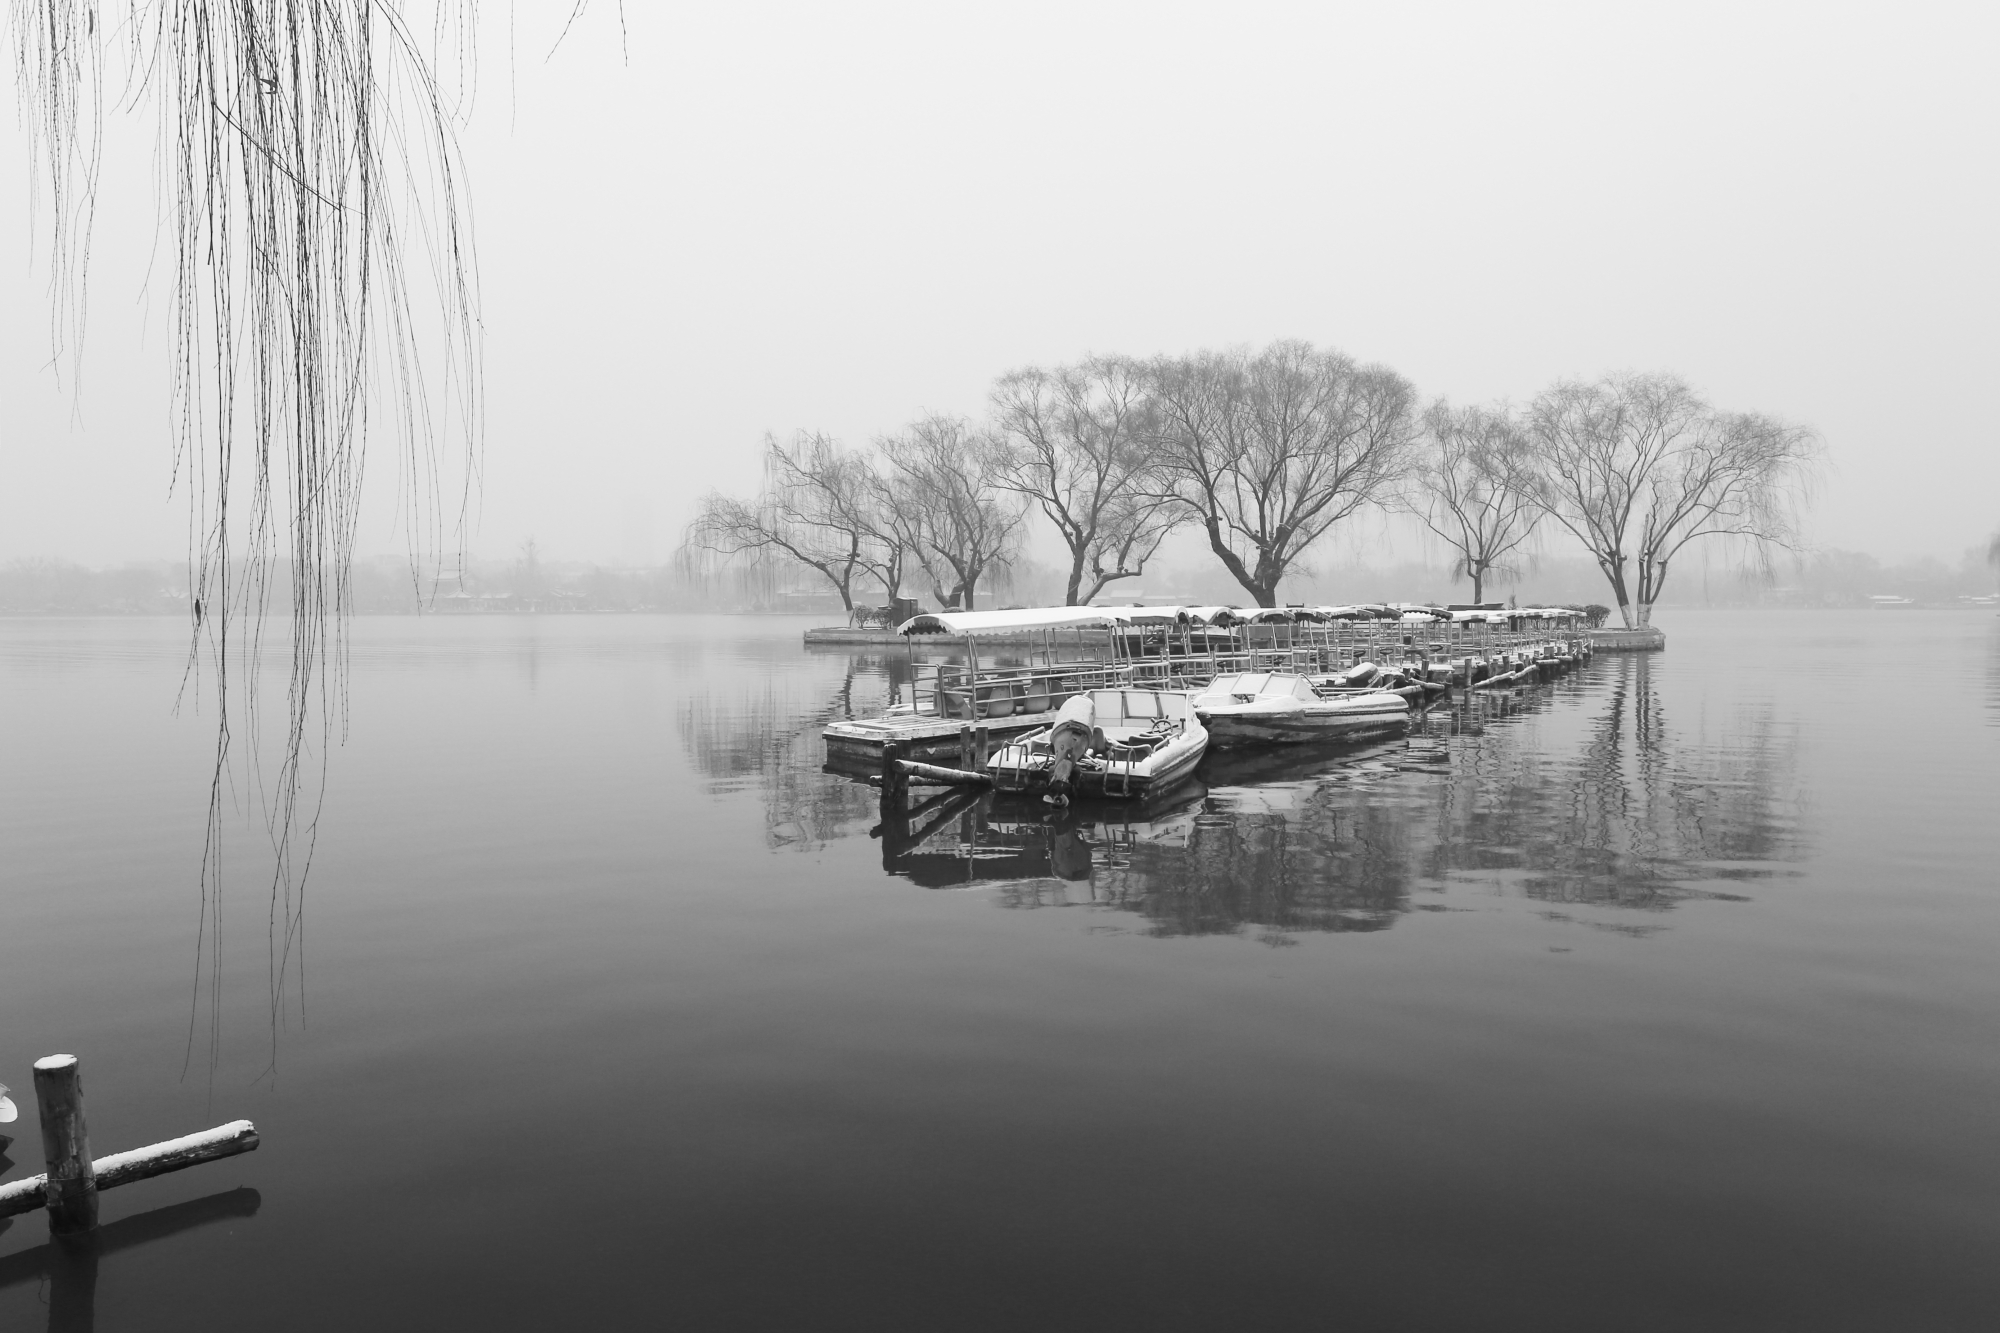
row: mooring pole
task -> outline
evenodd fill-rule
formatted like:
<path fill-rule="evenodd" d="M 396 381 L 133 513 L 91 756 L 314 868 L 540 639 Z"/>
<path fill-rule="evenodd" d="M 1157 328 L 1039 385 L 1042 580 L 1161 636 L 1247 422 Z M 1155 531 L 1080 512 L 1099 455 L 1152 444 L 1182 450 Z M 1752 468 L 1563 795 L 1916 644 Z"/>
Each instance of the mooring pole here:
<path fill-rule="evenodd" d="M 884 806 L 894 802 L 899 810 L 906 783 L 899 763 L 902 747 L 894 741 L 884 743 L 882 755 L 881 789 Z"/>
<path fill-rule="evenodd" d="M 972 750 L 974 771 L 985 772 L 987 767 L 989 756 L 990 733 L 988 725 L 980 725 L 975 729 Z"/>
<path fill-rule="evenodd" d="M 973 766 L 973 751 L 972 728 L 969 724 L 962 724 L 959 730 L 958 760 L 960 769 L 970 770 Z"/>
<path fill-rule="evenodd" d="M 46 1181 L 47 1209 L 52 1234 L 84 1233 L 97 1226 L 97 1190 L 94 1167 L 89 1148 L 78 1060 L 74 1055 L 58 1054 L 35 1061 L 33 1071 L 47 1171 Z"/>

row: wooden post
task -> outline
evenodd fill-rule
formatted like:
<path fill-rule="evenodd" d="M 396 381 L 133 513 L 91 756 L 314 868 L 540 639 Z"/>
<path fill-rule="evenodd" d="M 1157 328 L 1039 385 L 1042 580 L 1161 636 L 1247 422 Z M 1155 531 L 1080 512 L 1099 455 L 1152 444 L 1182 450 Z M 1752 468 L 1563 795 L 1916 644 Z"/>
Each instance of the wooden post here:
<path fill-rule="evenodd" d="M 894 805 L 899 807 L 906 788 L 905 777 L 899 761 L 901 757 L 901 747 L 899 743 L 891 741 L 883 745 L 881 783 L 882 799 L 885 806 Z"/>
<path fill-rule="evenodd" d="M 987 768 L 989 753 L 990 730 L 987 726 L 981 725 L 976 728 L 974 733 L 972 769 L 983 773 Z"/>
<path fill-rule="evenodd" d="M 972 726 L 965 724 L 959 728 L 958 762 L 960 768 L 970 770 L 973 766 L 973 753 Z"/>
<path fill-rule="evenodd" d="M 74 1055 L 60 1054 L 40 1059 L 32 1066 L 46 1162 L 46 1204 L 51 1232 L 59 1235 L 91 1231 L 97 1223 L 97 1190 L 94 1167 L 89 1149 L 78 1060 Z"/>

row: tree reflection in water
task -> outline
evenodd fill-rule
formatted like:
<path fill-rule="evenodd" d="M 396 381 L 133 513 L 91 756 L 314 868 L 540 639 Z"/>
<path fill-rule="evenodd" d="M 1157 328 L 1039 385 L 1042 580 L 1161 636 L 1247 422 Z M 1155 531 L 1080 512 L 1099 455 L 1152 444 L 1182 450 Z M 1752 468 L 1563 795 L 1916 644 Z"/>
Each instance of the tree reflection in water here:
<path fill-rule="evenodd" d="M 1192 783 L 1143 803 L 1095 802 L 1056 812 L 1034 801 L 944 790 L 900 812 L 882 810 L 874 787 L 824 771 L 820 728 L 831 719 L 876 713 L 901 685 L 907 665 L 898 658 L 818 658 L 809 667 L 742 677 L 727 696 L 703 695 L 682 708 L 682 742 L 714 793 L 755 789 L 762 799 L 769 847 L 810 849 L 867 831 L 880 838 L 885 870 L 931 888 L 993 883 L 1007 908 L 1078 906 L 1134 915 L 1156 936 L 1246 933 L 1279 945 L 1298 933 L 1384 930 L 1411 909 L 1440 909 L 1455 889 L 1632 913 L 1593 924 L 1636 934 L 1657 928 L 1658 914 L 1689 898 L 1735 898 L 1731 884 L 1781 872 L 1801 855 L 1795 740 L 1768 710 L 1669 724 L 1652 657 L 1610 656 L 1579 675 L 1516 694 L 1462 696 L 1419 722 L 1409 738 L 1360 748 L 1211 752 Z"/>
<path fill-rule="evenodd" d="M 1986 719 L 1989 725 L 2000 726 L 2000 625 L 1994 625 L 1987 636 L 1986 671 L 1986 699 L 1985 703 Z"/>
<path fill-rule="evenodd" d="M 678 721 L 682 746 L 712 795 L 753 789 L 762 795 L 767 847 L 812 850 L 865 828 L 876 812 L 874 789 L 822 771 L 822 727 L 835 720 L 880 714 L 907 678 L 907 668 L 898 660 L 825 656 L 809 658 L 803 670 L 790 663 L 764 671 L 732 671 L 730 688 L 693 695 L 683 702 Z"/>
<path fill-rule="evenodd" d="M 1454 733 L 1452 776 L 1441 793 L 1426 878 L 1515 882 L 1530 898 L 1656 910 L 1690 897 L 1732 897 L 1707 885 L 1779 874 L 1800 852 L 1796 819 L 1796 736 L 1781 730 L 1769 710 L 1741 712 L 1700 735 L 1669 729 L 1650 656 L 1623 655 L 1598 663 L 1591 677 L 1529 702 L 1545 712 L 1579 687 L 1589 701 L 1570 725 L 1544 728 L 1542 741 L 1492 725 L 1491 711 L 1462 710 L 1437 723 Z"/>

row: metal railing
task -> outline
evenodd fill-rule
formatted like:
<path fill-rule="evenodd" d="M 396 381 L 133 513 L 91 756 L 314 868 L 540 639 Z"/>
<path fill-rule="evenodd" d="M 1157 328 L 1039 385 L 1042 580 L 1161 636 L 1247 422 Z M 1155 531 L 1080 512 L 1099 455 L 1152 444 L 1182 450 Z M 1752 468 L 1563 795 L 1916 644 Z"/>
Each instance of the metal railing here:
<path fill-rule="evenodd" d="M 1568 650 L 1588 650 L 1588 632 L 1575 625 L 1524 618 L 1509 625 L 1441 621 L 1433 625 L 1378 622 L 1252 626 L 1239 630 L 1240 646 L 1228 650 L 1177 641 L 1172 632 L 1148 641 L 1141 650 L 1109 659 L 969 669 L 964 663 L 917 663 L 911 687 L 912 707 L 919 715 L 972 721 L 1051 711 L 1076 694 L 1095 688 L 1126 686 L 1157 689 L 1196 688 L 1221 675 L 1248 672 L 1289 671 L 1301 674 L 1330 674 L 1367 660 L 1386 664 L 1481 658 L 1559 647 Z"/>

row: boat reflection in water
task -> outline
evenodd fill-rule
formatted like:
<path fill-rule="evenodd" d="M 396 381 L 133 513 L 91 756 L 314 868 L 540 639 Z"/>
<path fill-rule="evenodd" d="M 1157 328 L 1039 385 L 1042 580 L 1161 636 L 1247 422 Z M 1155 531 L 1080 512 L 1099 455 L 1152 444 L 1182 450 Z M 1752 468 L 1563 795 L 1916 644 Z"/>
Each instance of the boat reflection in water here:
<path fill-rule="evenodd" d="M 1476 696 L 1424 718 L 1409 737 L 1360 745 L 1245 749 L 1208 755 L 1193 781 L 1134 806 L 1119 802 L 1080 803 L 1063 811 L 1005 795 L 948 791 L 878 825 L 885 870 L 933 888 L 995 884 L 1001 904 L 1012 908 L 1078 907 L 1135 914 L 1150 934 L 1169 936 L 1248 932 L 1276 944 L 1297 933 L 1385 930 L 1411 910 L 1450 910 L 1454 892 L 1519 897 L 1580 910 L 1577 920 L 1630 935 L 1661 928 L 1660 914 L 1691 898 L 1738 900 L 1740 883 L 1784 871 L 1799 854 L 1790 741 L 1764 718 L 1731 718 L 1715 737 L 1674 739 L 1644 658 L 1605 663 L 1591 682 L 1513 697 Z"/>
<path fill-rule="evenodd" d="M 1083 906 L 1135 914 L 1157 935 L 1219 934 L 1263 927 L 1277 941 L 1292 932 L 1384 929 L 1409 908 L 1408 827 L 1385 783 L 1436 784 L 1439 765 L 1409 758 L 1415 751 L 1401 741 L 1301 760 L 1293 749 L 1290 770 L 1334 766 L 1344 782 L 1371 781 L 1378 799 L 1340 807 L 1311 799 L 1321 786 L 1310 779 L 1272 786 L 1211 785 L 1199 778 L 1138 802 L 1081 800 L 1062 810 L 1013 796 L 955 792 L 914 806 L 906 817 L 879 825 L 885 870 L 937 889 L 996 883 L 1002 905 L 1015 908 Z M 1267 755 L 1204 764 L 1203 775 L 1229 785 L 1275 765 Z"/>

